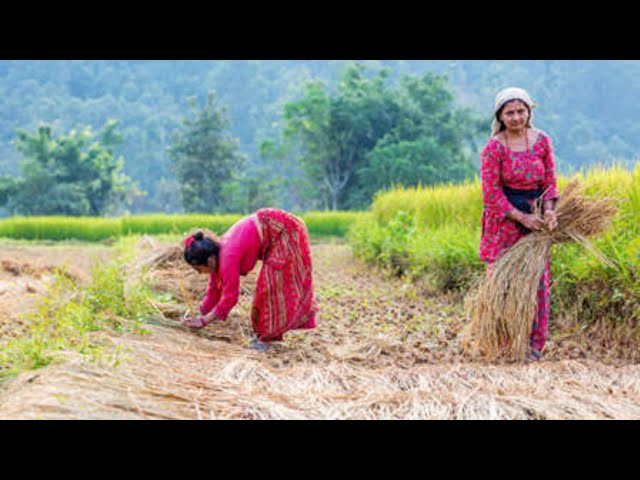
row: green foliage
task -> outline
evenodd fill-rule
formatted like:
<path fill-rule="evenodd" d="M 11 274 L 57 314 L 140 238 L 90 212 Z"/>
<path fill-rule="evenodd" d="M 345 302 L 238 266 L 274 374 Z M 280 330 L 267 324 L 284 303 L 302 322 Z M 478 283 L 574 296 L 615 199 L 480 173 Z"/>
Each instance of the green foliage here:
<path fill-rule="evenodd" d="M 555 282 L 554 287 L 557 293 L 553 300 L 557 307 L 563 308 L 567 306 L 579 310 L 584 322 L 595 322 L 602 319 L 611 319 L 618 322 L 640 319 L 640 238 L 640 163 L 631 173 L 618 166 L 607 169 L 596 168 L 583 175 L 576 175 L 586 184 L 586 193 L 594 197 L 608 196 L 617 200 L 618 213 L 614 219 L 612 229 L 592 242 L 597 251 L 608 260 L 604 263 L 589 251 L 574 245 L 556 246 L 553 252 L 552 272 L 555 277 L 561 278 L 563 282 Z"/>
<path fill-rule="evenodd" d="M 260 146 L 260 155 L 264 162 L 264 166 L 259 169 L 260 178 L 259 185 L 262 192 L 266 192 L 270 200 L 266 205 L 280 206 L 287 210 L 302 210 L 329 209 L 328 198 L 318 193 L 322 189 L 312 177 L 304 174 L 305 165 L 309 169 L 309 164 L 301 165 L 299 152 L 300 148 L 292 139 L 284 137 L 282 143 L 278 144 L 272 140 L 264 140 Z"/>
<path fill-rule="evenodd" d="M 389 222 L 399 210 L 404 210 L 412 215 L 421 229 L 432 229 L 451 224 L 463 226 L 471 225 L 478 221 L 483 211 L 481 185 L 478 178 L 459 184 L 445 184 L 429 186 L 402 187 L 386 192 L 382 191 L 377 194 L 372 205 L 373 214 L 376 220 L 382 224 Z"/>
<path fill-rule="evenodd" d="M 394 185 L 415 186 L 420 184 L 429 185 L 460 181 L 473 177 L 476 173 L 475 159 L 470 148 L 473 140 L 480 132 L 480 124 L 469 110 L 457 109 L 454 105 L 454 97 L 450 91 L 446 77 L 428 74 L 422 78 L 404 77 L 398 95 L 398 101 L 402 114 L 397 124 L 390 133 L 380 140 L 372 151 L 368 153 L 368 162 L 357 171 L 367 198 L 372 198 L 376 192 Z"/>
<path fill-rule="evenodd" d="M 353 223 L 359 219 L 368 217 L 368 213 L 364 212 L 357 212 L 351 211 L 347 212 L 333 211 L 327 211 L 323 212 L 309 212 L 302 214 L 298 214 L 304 221 L 311 236 L 328 237 L 326 236 L 344 237 Z"/>
<path fill-rule="evenodd" d="M 6 205 L 10 198 L 16 195 L 18 185 L 14 177 L 4 175 L 0 177 L 0 205 Z"/>
<path fill-rule="evenodd" d="M 67 135 L 53 136 L 50 126 L 41 126 L 34 135 L 24 131 L 18 131 L 17 149 L 26 157 L 19 165 L 23 176 L 13 179 L 5 176 L 0 183 L 0 199 L 4 200 L 10 212 L 27 215 L 66 215 L 70 216 L 91 215 L 97 216 L 112 213 L 126 204 L 135 187 L 125 175 L 121 173 L 123 166 L 123 159 L 114 157 L 113 147 L 123 140 L 115 131 L 119 122 L 108 123 L 100 134 L 100 141 L 93 140 L 95 136 L 89 128 L 79 133 L 72 131 Z"/>
<path fill-rule="evenodd" d="M 459 225 L 450 224 L 439 228 L 427 231 L 415 236 L 415 240 L 408 246 L 407 257 L 413 261 L 412 268 L 409 273 L 411 278 L 424 277 L 437 289 L 443 291 L 453 290 L 458 291 L 464 291 L 472 284 L 478 273 L 482 271 L 484 266 L 477 256 L 479 231 L 473 228 L 461 229 Z"/>
<path fill-rule="evenodd" d="M 230 122 L 224 107 L 217 105 L 214 93 L 210 94 L 203 108 L 199 112 L 195 97 L 190 103 L 191 116 L 184 120 L 182 129 L 174 134 L 174 142 L 169 152 L 180 189 L 183 209 L 188 212 L 228 212 L 237 207 L 232 200 L 236 190 L 229 186 L 242 168 L 246 158 L 238 152 L 237 141 L 227 132 Z"/>
<path fill-rule="evenodd" d="M 133 281 L 127 278 L 124 266 L 117 262 L 112 264 L 94 266 L 90 284 L 83 289 L 62 269 L 55 272 L 54 280 L 49 286 L 36 312 L 26 316 L 30 323 L 30 329 L 27 335 L 12 340 L 0 346 L 0 378 L 10 376 L 24 370 L 36 369 L 47 365 L 59 358 L 64 351 L 73 351 L 99 358 L 102 348 L 99 337 L 95 333 L 107 330 L 119 333 L 130 332 L 141 334 L 145 333 L 142 322 L 154 312 L 147 301 L 153 295 L 148 280 L 145 275 Z"/>
<path fill-rule="evenodd" d="M 144 277 L 132 285 L 127 276 L 126 266 L 119 263 L 105 265 L 97 264 L 92 267 L 92 282 L 86 289 L 84 293 L 83 302 L 94 315 L 99 325 L 106 326 L 120 333 L 126 328 L 137 330 L 141 328 L 142 321 L 153 311 L 145 300 L 151 295 L 150 283 Z"/>
<path fill-rule="evenodd" d="M 377 257 L 377 263 L 392 269 L 393 273 L 400 276 L 409 270 L 408 246 L 414 238 L 417 233 L 416 224 L 413 218 L 406 212 L 401 210 L 396 213 L 394 218 L 386 225 L 383 231 L 383 240 L 380 246 L 380 251 Z"/>
<path fill-rule="evenodd" d="M 460 290 L 467 287 L 475 274 L 481 267 L 481 263 L 477 257 L 477 248 L 478 232 L 474 229 L 462 229 L 455 223 L 432 229 L 419 226 L 414 215 L 399 209 L 390 221 L 382 225 L 371 218 L 364 218 L 348 231 L 348 238 L 356 255 L 363 260 L 372 263 L 396 276 L 405 276 L 409 278 L 427 277 L 436 288 L 443 290 Z"/>
<path fill-rule="evenodd" d="M 395 89 L 389 85 L 389 72 L 383 69 L 370 79 L 363 64 L 353 64 L 346 69 L 335 93 L 329 93 L 321 82 L 310 83 L 302 100 L 285 105 L 285 140 L 298 147 L 301 161 L 306 175 L 316 187 L 318 194 L 327 197 L 326 203 L 332 208 L 362 208 L 368 205 L 376 191 L 397 184 L 414 185 L 459 180 L 472 176 L 474 172 L 469 151 L 471 144 L 464 145 L 478 132 L 478 124 L 468 111 L 456 109 L 445 77 L 429 74 L 422 78 L 404 77 L 400 87 Z"/>

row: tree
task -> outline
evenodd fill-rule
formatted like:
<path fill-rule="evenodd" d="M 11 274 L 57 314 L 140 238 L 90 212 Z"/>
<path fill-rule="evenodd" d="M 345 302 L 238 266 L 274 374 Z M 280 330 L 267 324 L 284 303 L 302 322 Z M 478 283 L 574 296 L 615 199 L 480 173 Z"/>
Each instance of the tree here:
<path fill-rule="evenodd" d="M 484 124 L 470 110 L 455 108 L 453 94 L 449 91 L 447 77 L 433 74 L 427 74 L 421 78 L 407 76 L 403 77 L 398 94 L 398 101 L 401 111 L 400 120 L 388 135 L 382 138 L 367 156 L 368 161 L 358 170 L 364 198 L 371 199 L 376 191 L 395 185 L 414 186 L 420 183 L 424 185 L 460 181 L 473 176 L 478 172 L 474 154 L 476 149 L 475 140 L 482 130 Z"/>
<path fill-rule="evenodd" d="M 306 175 L 299 160 L 301 153 L 294 145 L 284 142 L 280 144 L 271 140 L 264 140 L 260 146 L 260 155 L 264 162 L 260 172 L 261 178 L 261 197 L 268 197 L 273 203 L 290 211 L 305 211 L 317 209 L 328 209 L 327 196 L 320 193 L 320 188 Z"/>
<path fill-rule="evenodd" d="M 131 195 L 137 192 L 137 187 L 122 171 L 124 164 L 122 157 L 115 158 L 114 147 L 122 142 L 122 138 L 116 131 L 118 121 L 109 121 L 100 133 L 94 134 L 89 126 L 79 133 L 73 130 L 67 135 L 53 136 L 51 126 L 40 126 L 34 134 L 19 130 L 17 136 L 17 149 L 25 158 L 20 164 L 21 177 L 4 176 L 0 182 L 0 200 L 4 202 L 11 213 L 29 215 L 83 215 L 98 216 L 117 213 L 130 203 Z"/>
<path fill-rule="evenodd" d="M 310 83 L 307 87 L 306 94 L 302 101 L 288 103 L 285 107 L 285 119 L 287 123 L 285 137 L 294 138 L 299 141 L 304 153 L 300 159 L 308 177 L 318 184 L 319 193 L 328 196 L 330 206 L 334 210 L 345 207 L 344 195 L 350 184 L 354 179 L 355 173 L 365 160 L 366 154 L 375 146 L 376 142 L 392 128 L 396 121 L 398 109 L 386 84 L 388 70 L 381 69 L 374 78 L 367 78 L 364 65 L 352 64 L 346 70 L 335 95 L 329 95 L 321 82 Z"/>
<path fill-rule="evenodd" d="M 169 155 L 173 162 L 173 168 L 180 186 L 181 199 L 184 210 L 188 212 L 227 212 L 234 209 L 229 194 L 235 189 L 225 186 L 234 180 L 242 169 L 246 160 L 245 156 L 238 152 L 238 143 L 227 130 L 230 123 L 225 108 L 216 104 L 215 94 L 210 93 L 203 108 L 199 112 L 196 98 L 189 98 L 189 105 L 192 115 L 183 121 L 182 129 L 175 133 L 173 143 L 169 151 Z"/>
<path fill-rule="evenodd" d="M 318 193 L 328 195 L 330 208 L 366 208 L 376 191 L 397 184 L 414 185 L 420 182 L 424 184 L 460 180 L 474 175 L 477 170 L 472 162 L 475 146 L 473 142 L 482 123 L 467 110 L 455 107 L 446 76 L 428 74 L 421 78 L 404 76 L 399 87 L 393 88 L 388 84 L 388 70 L 382 69 L 373 77 L 368 76 L 365 67 L 358 63 L 347 68 L 336 92 L 331 96 L 319 82 L 308 85 L 304 99 L 285 105 L 285 118 L 288 124 L 283 136 L 287 141 L 296 140 L 301 153 L 300 160 L 304 167 L 307 177 L 315 182 Z"/>

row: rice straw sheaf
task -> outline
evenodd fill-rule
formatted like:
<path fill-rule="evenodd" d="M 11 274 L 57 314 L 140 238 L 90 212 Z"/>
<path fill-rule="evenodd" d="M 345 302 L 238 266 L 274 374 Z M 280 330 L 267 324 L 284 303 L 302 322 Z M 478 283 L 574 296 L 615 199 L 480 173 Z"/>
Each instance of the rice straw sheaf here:
<path fill-rule="evenodd" d="M 531 233 L 523 238 L 505 252 L 488 271 L 484 280 L 480 283 L 472 309 L 470 329 L 471 337 L 470 347 L 490 359 L 503 355 L 512 360 L 523 360 L 526 354 L 533 320 L 537 311 L 537 291 L 552 245 L 560 243 L 577 242 L 589 249 L 602 261 L 608 262 L 590 243 L 587 238 L 603 232 L 607 229 L 616 210 L 611 198 L 591 199 L 584 196 L 578 181 L 574 180 L 565 187 L 555 207 L 559 225 L 552 232 L 548 228 Z"/>

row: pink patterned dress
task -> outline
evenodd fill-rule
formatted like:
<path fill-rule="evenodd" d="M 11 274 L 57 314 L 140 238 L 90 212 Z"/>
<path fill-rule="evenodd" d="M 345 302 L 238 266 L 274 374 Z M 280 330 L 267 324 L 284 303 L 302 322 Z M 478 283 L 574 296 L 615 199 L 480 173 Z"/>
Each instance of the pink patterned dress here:
<path fill-rule="evenodd" d="M 212 310 L 218 319 L 225 320 L 233 307 L 237 304 L 239 296 L 240 276 L 249 273 L 260 259 L 262 263 L 252 307 L 251 318 L 254 331 L 260 340 L 282 340 L 284 333 L 293 329 L 312 329 L 316 327 L 315 319 L 318 306 L 314 297 L 313 274 L 308 231 L 303 221 L 290 213 L 276 209 L 261 209 L 254 214 L 239 221 L 221 238 L 219 255 L 218 270 L 210 275 L 206 296 L 200 306 L 201 313 L 206 315 Z"/>
<path fill-rule="evenodd" d="M 548 135 L 537 130 L 537 138 L 528 150 L 519 152 L 511 151 L 494 137 L 490 139 L 481 155 L 481 173 L 484 208 L 482 219 L 482 230 L 479 253 L 480 259 L 488 264 L 495 262 L 504 251 L 513 245 L 525 235 L 518 227 L 517 222 L 506 217 L 507 213 L 515 208 L 509 201 L 503 190 L 503 186 L 521 190 L 533 190 L 541 188 L 544 200 L 557 198 L 557 186 L 552 142 Z M 531 347 L 539 351 L 543 348 L 546 339 L 550 310 L 550 261 L 548 261 L 538 289 L 538 312 L 533 324 L 530 341 Z"/>

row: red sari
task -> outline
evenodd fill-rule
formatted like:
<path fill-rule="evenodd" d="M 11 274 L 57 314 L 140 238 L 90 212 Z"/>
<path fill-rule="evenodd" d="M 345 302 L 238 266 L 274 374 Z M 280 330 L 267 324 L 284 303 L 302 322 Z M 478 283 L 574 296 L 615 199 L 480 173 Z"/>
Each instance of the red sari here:
<path fill-rule="evenodd" d="M 281 340 L 284 333 L 293 329 L 315 329 L 315 315 L 318 309 L 314 296 L 309 236 L 304 222 L 290 213 L 276 209 L 261 209 L 254 214 L 239 221 L 222 237 L 217 271 L 210 276 L 206 297 L 201 304 L 201 314 L 207 314 L 214 308 L 214 314 L 218 319 L 225 320 L 231 310 L 237 303 L 239 295 L 239 277 L 250 272 L 260 258 L 263 263 L 258 278 L 251 314 L 253 328 L 260 341 Z"/>

